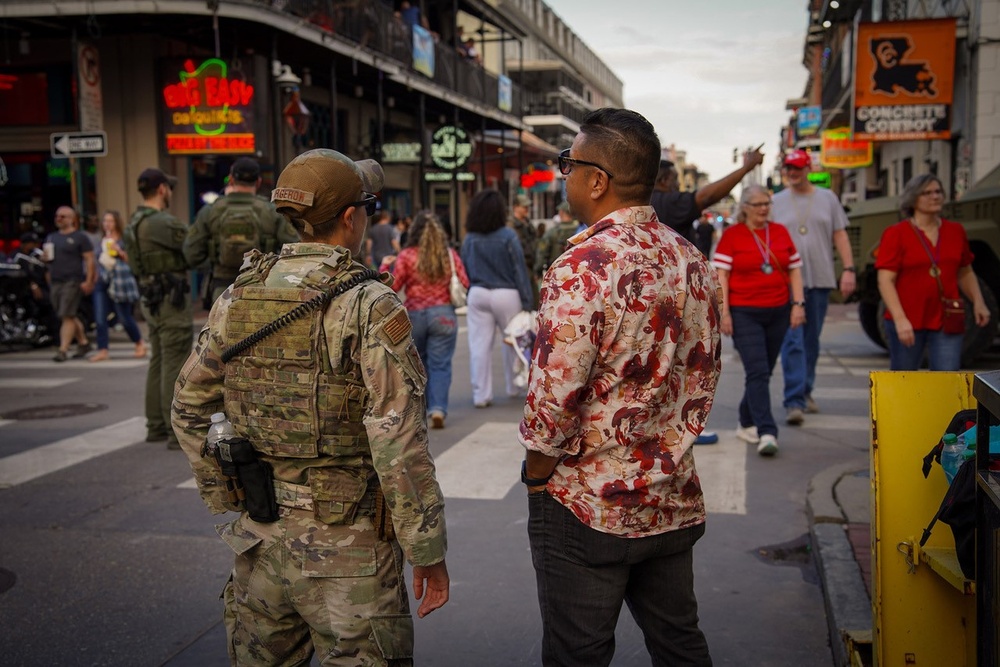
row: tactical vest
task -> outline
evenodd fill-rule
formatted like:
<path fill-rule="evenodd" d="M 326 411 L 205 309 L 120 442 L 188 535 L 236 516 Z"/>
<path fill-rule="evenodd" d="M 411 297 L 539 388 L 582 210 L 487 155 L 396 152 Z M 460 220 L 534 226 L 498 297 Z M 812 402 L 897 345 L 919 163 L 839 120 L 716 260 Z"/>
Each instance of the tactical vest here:
<path fill-rule="evenodd" d="M 209 224 L 210 230 L 210 241 L 209 256 L 213 262 L 213 279 L 229 281 L 239 273 L 245 253 L 255 249 L 268 253 L 278 251 L 276 214 L 269 209 L 270 203 L 260 197 L 244 198 L 230 195 L 213 204 L 212 218 Z"/>
<path fill-rule="evenodd" d="M 125 231 L 125 241 L 130 253 L 130 264 L 137 277 L 142 278 L 148 276 L 172 272 L 185 272 L 188 267 L 180 247 L 170 249 L 170 239 L 160 238 L 168 231 L 146 219 L 161 212 L 151 208 L 142 208 L 134 213 Z"/>
<path fill-rule="evenodd" d="M 250 440 L 257 451 L 279 458 L 314 458 L 321 454 L 343 457 L 371 455 L 363 419 L 369 399 L 359 367 L 346 375 L 334 374 L 328 354 L 322 324 L 324 309 L 316 309 L 284 326 L 226 364 L 224 387 L 225 411 L 239 433 Z M 275 263 L 286 259 L 253 251 L 235 284 L 228 315 L 225 345 L 233 345 L 299 306 L 353 276 L 350 260 L 337 264 L 318 262 L 297 287 L 269 286 L 267 278 Z"/>

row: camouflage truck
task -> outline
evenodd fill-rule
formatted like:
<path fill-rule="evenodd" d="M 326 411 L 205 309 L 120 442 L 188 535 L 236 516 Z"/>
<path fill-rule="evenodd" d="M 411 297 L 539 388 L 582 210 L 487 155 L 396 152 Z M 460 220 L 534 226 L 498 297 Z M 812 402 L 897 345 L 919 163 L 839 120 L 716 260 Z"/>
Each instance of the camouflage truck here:
<path fill-rule="evenodd" d="M 1000 293 L 1000 166 L 991 172 L 958 200 L 946 203 L 941 217 L 961 223 L 966 231 L 971 249 L 975 256 L 973 266 L 986 302 L 992 314 L 990 324 L 981 329 L 974 324 L 971 305 L 967 304 L 967 331 L 963 345 L 962 365 L 968 367 L 992 345 L 997 334 L 1000 315 L 997 298 Z M 874 264 L 878 246 L 883 230 L 901 219 L 898 197 L 884 197 L 859 202 L 851 206 L 848 212 L 850 223 L 848 230 L 858 274 L 858 288 L 851 300 L 858 301 L 861 326 L 868 337 L 881 347 L 887 347 L 884 325 L 885 306 L 879 294 Z"/>

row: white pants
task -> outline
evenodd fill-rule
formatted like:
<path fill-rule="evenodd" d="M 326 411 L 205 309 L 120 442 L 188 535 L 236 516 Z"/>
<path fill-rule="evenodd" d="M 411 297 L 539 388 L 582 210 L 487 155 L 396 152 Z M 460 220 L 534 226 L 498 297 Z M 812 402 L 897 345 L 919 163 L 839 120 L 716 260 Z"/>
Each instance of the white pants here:
<path fill-rule="evenodd" d="M 493 400 L 492 360 L 492 350 L 496 339 L 501 340 L 504 374 L 507 394 L 512 397 L 519 392 L 513 383 L 513 366 L 515 359 L 513 348 L 502 342 L 503 330 L 514 315 L 522 310 L 520 297 L 517 289 L 491 289 L 475 286 L 470 289 L 468 294 L 467 325 L 470 353 L 470 370 L 474 404 L 482 404 Z"/>

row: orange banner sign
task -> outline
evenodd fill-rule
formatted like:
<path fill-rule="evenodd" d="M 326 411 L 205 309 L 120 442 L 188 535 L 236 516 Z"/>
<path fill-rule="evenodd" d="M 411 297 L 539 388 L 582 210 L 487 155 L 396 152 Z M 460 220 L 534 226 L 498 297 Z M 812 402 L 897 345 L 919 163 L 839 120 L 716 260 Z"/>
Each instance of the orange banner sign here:
<path fill-rule="evenodd" d="M 955 18 L 927 20 L 859 24 L 857 39 L 853 128 L 855 139 L 881 141 L 948 139 L 950 134 L 955 58 Z"/>
<path fill-rule="evenodd" d="M 869 141 L 851 140 L 850 128 L 844 127 L 824 131 L 822 135 L 821 153 L 820 162 L 823 167 L 829 168 L 848 169 L 866 167 L 872 164 L 873 158 L 873 144 Z"/>

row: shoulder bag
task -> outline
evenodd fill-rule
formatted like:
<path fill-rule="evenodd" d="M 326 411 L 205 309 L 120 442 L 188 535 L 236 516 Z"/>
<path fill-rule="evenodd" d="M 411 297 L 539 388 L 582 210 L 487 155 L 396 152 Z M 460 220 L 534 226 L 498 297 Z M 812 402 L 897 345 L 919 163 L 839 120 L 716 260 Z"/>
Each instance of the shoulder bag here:
<path fill-rule="evenodd" d="M 467 302 L 467 290 L 462 283 L 457 274 L 451 249 L 447 249 L 451 271 L 449 286 L 449 291 L 450 301 L 452 306 L 458 308 L 466 306 Z"/>

